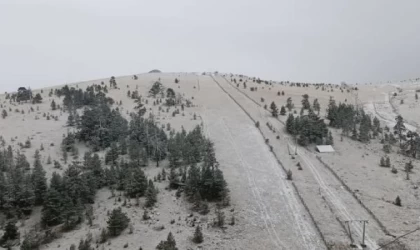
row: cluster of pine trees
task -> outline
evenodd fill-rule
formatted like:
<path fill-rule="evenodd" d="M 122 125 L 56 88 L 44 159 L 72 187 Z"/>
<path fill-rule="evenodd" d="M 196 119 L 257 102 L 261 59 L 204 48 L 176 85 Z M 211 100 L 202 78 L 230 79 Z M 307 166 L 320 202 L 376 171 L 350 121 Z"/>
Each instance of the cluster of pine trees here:
<path fill-rule="evenodd" d="M 222 172 L 216 159 L 213 143 L 204 136 L 199 126 L 187 133 L 183 128 L 181 132 L 175 132 L 168 124 L 169 138 L 162 126 L 158 126 L 153 117 L 144 118 L 144 112 L 132 113 L 129 122 L 123 117 L 118 109 L 111 109 L 113 101 L 105 95 L 107 88 L 104 84 L 90 86 L 84 91 L 66 86 L 55 90 L 56 96 L 64 96 L 63 107 L 70 113 L 68 125 L 75 128 L 64 136 L 61 147 L 66 164 L 67 162 L 67 152 L 78 154 L 76 142 L 85 142 L 93 151 L 85 153 L 82 161 L 73 161 L 61 175 L 54 172 L 48 184 L 42 164 L 40 153 L 36 151 L 32 168 L 25 155 L 18 151 L 14 153 L 11 145 L 6 149 L 4 144 L 0 153 L 0 189 L 0 209 L 10 218 L 20 218 L 31 213 L 34 206 L 42 206 L 41 226 L 47 228 L 62 224 L 64 229 L 71 230 L 84 219 L 86 207 L 93 203 L 96 192 L 99 188 L 105 187 L 122 192 L 125 197 L 138 199 L 145 196 L 145 207 L 153 207 L 157 201 L 158 192 L 152 180 L 147 178 L 142 168 L 151 160 L 158 166 L 161 161 L 168 158 L 170 171 L 167 177 L 170 187 L 178 190 L 178 194 L 185 192 L 186 197 L 196 205 L 204 201 L 218 201 L 225 205 L 229 204 L 229 191 Z M 109 233 L 116 236 L 126 227 L 128 222 L 118 209 L 111 213 L 109 221 Z M 106 149 L 105 162 L 102 162 L 98 154 L 93 152 Z M 168 88 L 166 97 L 175 100 L 175 92 Z M 162 91 L 161 85 L 157 84 L 159 91 L 152 88 L 151 92 L 158 94 Z M 35 240 L 27 238 L 24 245 L 32 244 Z M 109 87 L 116 88 L 115 81 L 111 79 Z M 55 161 L 54 166 L 61 168 L 60 162 Z M 85 107 L 80 116 L 77 109 Z M 48 164 L 53 163 L 49 157 Z M 115 229 L 115 222 L 119 228 Z"/>
<path fill-rule="evenodd" d="M 33 94 L 31 89 L 29 87 L 28 89 L 21 87 L 23 88 L 19 88 L 18 92 L 11 95 L 9 93 L 5 98 L 10 100 L 10 102 L 20 102 L 25 101 L 25 102 L 29 101 L 33 99 Z M 39 95 L 38 99 L 40 97 Z M 42 101 L 42 98 L 41 99 Z"/>
<path fill-rule="evenodd" d="M 0 151 L 0 170 L 2 171 L 0 177 L 0 209 L 5 213 L 8 218 L 21 218 L 22 216 L 31 214 L 32 210 L 35 205 L 42 205 L 44 202 L 44 196 L 47 189 L 47 183 L 44 170 L 41 164 L 39 151 L 36 151 L 32 169 L 24 154 L 23 154 L 18 151 L 14 153 L 10 145 L 7 149 Z"/>
<path fill-rule="evenodd" d="M 375 117 L 372 122 L 371 116 L 367 115 L 362 109 L 357 109 L 351 104 L 339 103 L 339 105 L 336 104 L 335 99 L 331 98 L 328 105 L 327 114 L 327 118 L 330 122 L 329 121 L 329 125 L 336 128 L 341 128 L 344 135 L 351 136 L 352 139 L 361 141 L 362 142 L 367 142 L 371 140 L 369 139 L 376 138 L 382 131 L 380 125 L 380 121 Z"/>
<path fill-rule="evenodd" d="M 308 115 L 295 116 L 290 113 L 286 121 L 286 131 L 292 135 L 296 136 L 297 141 L 300 145 L 305 146 L 311 143 L 315 143 L 318 145 L 326 144 L 324 145 L 333 145 L 333 138 L 331 134 L 328 130 L 327 126 L 324 121 L 324 120 L 314 113 L 312 109 L 309 109 Z"/>
<path fill-rule="evenodd" d="M 86 88 L 86 91 L 72 87 L 71 88 L 67 85 L 66 85 L 60 89 L 55 89 L 55 95 L 59 97 L 64 96 L 63 105 L 64 109 L 69 110 L 78 109 L 84 106 L 92 106 L 101 104 L 105 103 L 106 104 L 113 104 L 114 100 L 110 97 L 106 97 L 106 93 L 108 92 L 107 86 L 95 85 L 90 86 Z"/>
<path fill-rule="evenodd" d="M 202 201 L 218 201 L 225 205 L 229 205 L 229 191 L 222 172 L 219 167 L 216 157 L 213 143 L 203 135 L 201 127 L 197 126 L 187 134 L 183 128 L 181 132 L 171 133 L 168 143 L 168 151 L 171 173 L 170 171 L 169 179 L 172 188 L 178 188 L 185 193 L 186 197 L 200 208 L 199 203 Z M 177 167 L 179 169 L 179 173 L 174 172 Z"/>

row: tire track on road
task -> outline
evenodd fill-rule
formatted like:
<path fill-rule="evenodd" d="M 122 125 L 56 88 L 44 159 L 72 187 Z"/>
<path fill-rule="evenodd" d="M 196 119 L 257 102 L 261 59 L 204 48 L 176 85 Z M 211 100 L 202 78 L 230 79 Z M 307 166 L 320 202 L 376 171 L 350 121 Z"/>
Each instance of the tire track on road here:
<path fill-rule="evenodd" d="M 350 220 L 354 219 L 348 211 L 346 207 L 343 203 L 340 198 L 338 198 L 326 184 L 318 171 L 312 163 L 306 156 L 304 153 L 299 153 L 302 159 L 310 169 L 315 179 L 323 190 L 330 196 L 331 201 L 338 211 L 345 219 Z M 366 245 L 372 249 L 376 249 L 378 247 L 375 241 L 368 236 L 366 238 Z M 260 107 L 262 106 L 251 98 L 249 96 L 233 86 L 223 77 L 224 80 L 234 89 L 241 93 Z M 362 234 L 362 229 L 360 225 L 353 226 L 360 237 Z M 281 121 L 277 119 L 280 122 L 284 125 L 285 124 Z M 221 87 L 219 83 L 219 87 Z M 237 104 L 238 102 L 235 100 Z M 246 112 L 249 116 L 248 112 Z M 289 146 L 291 146 L 290 144 L 289 142 Z"/>
<path fill-rule="evenodd" d="M 226 126 L 226 125 L 222 119 L 220 121 L 223 125 L 222 127 L 225 131 L 229 137 L 229 142 L 238 158 L 240 162 L 241 167 L 245 170 L 248 180 L 248 184 L 250 188 L 257 205 L 259 208 L 265 226 L 265 230 L 266 230 L 270 237 L 272 242 L 278 247 L 282 247 L 282 249 L 287 249 L 281 242 L 277 234 L 274 226 L 270 219 L 270 217 L 264 204 L 262 200 L 261 195 L 254 180 L 252 178 L 249 169 L 249 165 L 245 163 L 242 154 L 238 151 L 237 147 L 233 141 L 233 137 L 231 133 Z M 202 120 L 203 118 L 203 123 L 208 125 L 206 117 L 206 113 L 208 112 L 206 108 L 204 108 L 203 115 Z M 205 131 L 211 139 L 211 133 L 208 127 L 205 130 Z"/>
<path fill-rule="evenodd" d="M 286 201 L 287 205 L 286 209 L 293 212 L 290 213 L 294 218 L 296 224 L 298 228 L 300 234 L 303 240 L 303 244 L 305 245 L 307 249 L 314 249 L 314 245 L 310 246 L 308 242 L 314 243 L 314 240 L 310 239 L 310 235 L 315 235 L 315 230 L 311 231 L 308 226 L 308 223 L 303 220 L 302 215 L 302 207 L 304 207 L 297 199 L 291 187 L 289 187 L 290 192 L 286 192 L 283 194 L 288 194 Z M 251 120 L 255 123 L 255 121 L 252 117 L 233 97 L 215 80 L 213 76 L 211 76 L 213 80 L 219 87 L 224 92 L 246 113 Z M 278 178 L 285 178 L 285 173 L 279 175 L 280 168 L 276 168 L 275 172 Z M 282 182 L 282 190 L 288 190 L 284 182 Z M 276 165 L 279 163 L 271 157 L 271 161 Z M 319 247 L 319 240 L 317 239 L 316 247 Z"/>

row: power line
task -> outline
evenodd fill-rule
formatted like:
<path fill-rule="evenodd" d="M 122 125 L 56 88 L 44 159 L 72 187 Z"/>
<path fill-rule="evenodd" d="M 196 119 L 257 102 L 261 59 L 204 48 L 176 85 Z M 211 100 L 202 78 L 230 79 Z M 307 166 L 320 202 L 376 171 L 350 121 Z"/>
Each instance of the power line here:
<path fill-rule="evenodd" d="M 420 226 L 419 228 L 417 228 L 405 234 L 398 237 L 384 245 L 383 245 L 376 249 L 376 250 L 383 249 L 384 247 L 393 243 L 399 239 L 404 237 L 415 232 L 420 230 Z"/>

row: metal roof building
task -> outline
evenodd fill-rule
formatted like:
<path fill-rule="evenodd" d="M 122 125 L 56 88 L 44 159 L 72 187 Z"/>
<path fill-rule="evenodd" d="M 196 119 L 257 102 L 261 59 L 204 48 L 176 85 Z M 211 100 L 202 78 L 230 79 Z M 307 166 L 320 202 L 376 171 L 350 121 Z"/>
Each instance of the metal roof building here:
<path fill-rule="evenodd" d="M 331 145 L 320 145 L 316 146 L 318 152 L 323 153 L 330 153 L 335 152 L 335 151 Z"/>

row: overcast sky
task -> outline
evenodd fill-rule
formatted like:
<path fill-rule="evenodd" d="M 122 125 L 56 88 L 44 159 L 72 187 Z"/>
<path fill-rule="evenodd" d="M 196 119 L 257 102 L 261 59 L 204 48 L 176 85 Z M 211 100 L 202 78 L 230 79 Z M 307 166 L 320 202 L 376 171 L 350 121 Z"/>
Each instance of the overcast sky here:
<path fill-rule="evenodd" d="M 145 72 L 155 68 L 168 72 L 189 71 L 213 71 L 241 73 L 266 79 L 320 82 L 363 82 L 420 77 L 420 0 L 399 1 L 391 0 L 303 0 L 299 1 L 283 0 L 215 0 L 209 1 L 187 0 L 148 1 L 134 0 L 0 0 L 0 91 L 14 90 L 19 86 L 41 87 L 92 79 Z"/>

